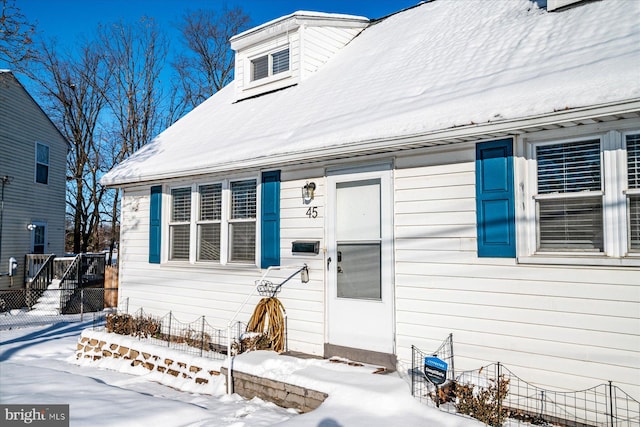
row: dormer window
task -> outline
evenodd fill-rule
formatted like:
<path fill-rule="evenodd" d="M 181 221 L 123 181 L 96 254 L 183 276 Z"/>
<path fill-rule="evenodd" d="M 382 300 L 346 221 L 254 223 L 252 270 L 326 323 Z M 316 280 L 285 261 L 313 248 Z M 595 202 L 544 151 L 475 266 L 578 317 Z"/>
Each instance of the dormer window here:
<path fill-rule="evenodd" d="M 251 81 L 255 81 L 281 73 L 289 70 L 289 48 L 265 55 L 251 60 Z"/>

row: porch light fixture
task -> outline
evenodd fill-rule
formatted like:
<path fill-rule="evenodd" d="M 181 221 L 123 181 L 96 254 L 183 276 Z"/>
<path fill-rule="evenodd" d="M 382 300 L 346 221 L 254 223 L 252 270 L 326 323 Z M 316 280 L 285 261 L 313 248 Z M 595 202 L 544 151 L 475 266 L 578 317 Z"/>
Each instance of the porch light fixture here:
<path fill-rule="evenodd" d="M 27 228 L 27 230 L 31 231 L 35 230 L 37 226 L 35 224 L 31 223 L 29 224 L 28 224 L 26 228 Z"/>
<path fill-rule="evenodd" d="M 308 203 L 312 200 L 314 199 L 314 192 L 316 188 L 316 184 L 313 182 L 307 182 L 302 188 L 302 196 L 304 203 Z"/>

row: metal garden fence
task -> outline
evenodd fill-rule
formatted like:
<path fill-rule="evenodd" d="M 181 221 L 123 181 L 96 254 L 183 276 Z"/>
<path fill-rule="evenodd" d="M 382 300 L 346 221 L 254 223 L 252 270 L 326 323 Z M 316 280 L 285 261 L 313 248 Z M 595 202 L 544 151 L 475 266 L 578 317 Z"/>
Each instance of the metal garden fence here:
<path fill-rule="evenodd" d="M 640 403 L 612 383 L 601 384 L 586 390 L 562 392 L 544 389 L 526 382 L 500 363 L 491 364 L 475 370 L 455 373 L 453 369 L 453 342 L 451 334 L 436 352 L 426 353 L 412 346 L 412 395 L 423 403 L 437 406 L 444 411 L 484 417 L 483 421 L 489 425 L 499 426 L 507 423 L 526 423 L 536 425 L 553 425 L 571 427 L 607 427 L 640 426 Z M 425 357 L 434 355 L 448 362 L 447 382 L 438 388 L 426 379 L 422 369 Z"/>
<path fill-rule="evenodd" d="M 204 315 L 191 322 L 183 322 L 177 319 L 171 311 L 163 316 L 158 316 L 147 313 L 141 308 L 131 315 L 135 321 L 153 324 L 153 333 L 148 336 L 144 334 L 137 334 L 139 340 L 145 339 L 154 344 L 168 347 L 185 353 L 207 358 L 218 359 L 224 359 L 227 355 L 227 344 L 229 339 L 234 343 L 239 343 L 247 325 L 237 321 L 232 329 L 234 336 L 228 337 L 227 328 L 216 328 L 207 322 Z M 126 299 L 118 310 L 119 314 L 127 314 L 128 309 Z"/>

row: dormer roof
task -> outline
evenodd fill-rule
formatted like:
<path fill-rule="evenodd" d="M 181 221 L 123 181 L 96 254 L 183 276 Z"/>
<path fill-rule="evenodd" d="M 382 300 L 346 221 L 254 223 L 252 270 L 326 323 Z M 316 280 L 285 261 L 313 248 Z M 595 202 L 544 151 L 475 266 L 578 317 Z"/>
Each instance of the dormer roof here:
<path fill-rule="evenodd" d="M 236 52 L 235 65 L 235 82 L 236 100 L 252 97 L 296 84 L 313 74 L 369 24 L 369 20 L 365 17 L 304 11 L 298 11 L 271 21 L 232 37 L 230 41 L 232 49 Z"/>

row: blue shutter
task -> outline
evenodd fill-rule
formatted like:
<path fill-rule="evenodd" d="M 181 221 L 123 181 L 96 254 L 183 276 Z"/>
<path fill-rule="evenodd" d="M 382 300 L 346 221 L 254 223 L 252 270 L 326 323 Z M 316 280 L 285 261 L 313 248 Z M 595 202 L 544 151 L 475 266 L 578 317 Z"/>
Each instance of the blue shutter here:
<path fill-rule="evenodd" d="M 267 268 L 270 266 L 280 266 L 280 170 L 276 171 L 262 172 L 261 211 L 261 268 Z"/>
<path fill-rule="evenodd" d="M 162 186 L 151 186 L 150 203 L 150 217 L 149 240 L 149 263 L 153 263 L 160 264 L 161 242 L 161 222 L 162 190 Z"/>
<path fill-rule="evenodd" d="M 516 254 L 515 229 L 514 183 L 513 168 L 513 143 L 511 139 L 476 144 L 476 197 L 477 219 L 477 244 L 479 257 L 499 257 L 514 258 Z"/>

